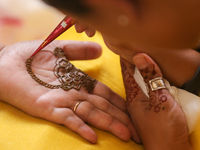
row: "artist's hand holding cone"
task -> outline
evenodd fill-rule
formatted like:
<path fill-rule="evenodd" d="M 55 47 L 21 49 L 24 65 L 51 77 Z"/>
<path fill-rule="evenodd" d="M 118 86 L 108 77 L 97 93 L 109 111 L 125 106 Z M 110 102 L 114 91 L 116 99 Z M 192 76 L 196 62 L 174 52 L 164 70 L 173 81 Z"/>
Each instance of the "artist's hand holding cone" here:
<path fill-rule="evenodd" d="M 141 53 L 136 55 L 133 59 L 134 65 L 125 60 L 121 57 L 121 62 L 123 78 L 127 97 L 127 108 L 131 117 L 133 123 L 146 149 L 159 150 L 181 150 L 190 149 L 190 146 L 188 138 L 188 130 L 186 121 L 185 116 L 181 108 L 178 104 L 172 97 L 166 88 L 158 89 L 154 91 L 150 88 L 149 81 L 159 77 L 163 77 L 161 71 L 156 63 L 146 54 Z M 135 65 L 140 72 L 144 79 L 144 81 L 147 85 L 149 89 L 149 98 L 147 98 L 135 80 L 133 76 L 135 70 Z"/>

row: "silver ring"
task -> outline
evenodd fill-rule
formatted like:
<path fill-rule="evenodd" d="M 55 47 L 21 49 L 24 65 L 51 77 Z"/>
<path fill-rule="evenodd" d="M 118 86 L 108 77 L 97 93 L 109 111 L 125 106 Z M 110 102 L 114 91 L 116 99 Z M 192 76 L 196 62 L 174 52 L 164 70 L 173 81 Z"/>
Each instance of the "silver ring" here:
<path fill-rule="evenodd" d="M 82 101 L 80 101 L 75 104 L 77 105 L 75 105 L 73 110 L 75 114 L 75 112 L 76 110 L 79 105 Z"/>
<path fill-rule="evenodd" d="M 165 82 L 164 84 L 164 79 L 162 77 L 159 77 L 155 78 L 149 81 L 149 84 L 152 91 L 155 91 L 161 89 L 166 89 Z"/>

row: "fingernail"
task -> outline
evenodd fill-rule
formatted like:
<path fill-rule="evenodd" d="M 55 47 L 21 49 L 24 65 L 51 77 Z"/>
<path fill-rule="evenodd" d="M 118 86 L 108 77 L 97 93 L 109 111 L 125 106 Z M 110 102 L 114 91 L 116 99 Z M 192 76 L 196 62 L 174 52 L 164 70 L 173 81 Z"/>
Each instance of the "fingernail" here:
<path fill-rule="evenodd" d="M 148 66 L 148 63 L 144 56 L 135 56 L 133 59 L 133 61 L 135 65 L 139 70 L 144 69 Z"/>

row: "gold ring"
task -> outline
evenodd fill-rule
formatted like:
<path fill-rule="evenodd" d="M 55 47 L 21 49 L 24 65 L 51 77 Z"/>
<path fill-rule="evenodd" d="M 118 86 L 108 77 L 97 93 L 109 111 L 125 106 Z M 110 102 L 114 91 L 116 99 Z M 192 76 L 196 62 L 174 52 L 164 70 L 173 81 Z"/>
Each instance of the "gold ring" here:
<path fill-rule="evenodd" d="M 152 91 L 155 91 L 161 89 L 166 89 L 165 82 L 164 84 L 164 79 L 162 77 L 159 77 L 155 78 L 149 81 L 149 84 Z"/>
<path fill-rule="evenodd" d="M 73 110 L 75 114 L 75 112 L 76 110 L 79 105 L 82 101 L 80 101 L 75 104 L 77 105 L 75 105 Z"/>

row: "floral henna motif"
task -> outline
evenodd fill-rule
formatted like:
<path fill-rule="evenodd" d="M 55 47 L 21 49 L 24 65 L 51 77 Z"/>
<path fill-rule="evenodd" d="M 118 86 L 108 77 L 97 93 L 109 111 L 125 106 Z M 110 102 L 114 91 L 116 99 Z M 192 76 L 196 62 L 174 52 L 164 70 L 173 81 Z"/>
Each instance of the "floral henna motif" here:
<path fill-rule="evenodd" d="M 61 88 L 66 91 L 67 91 L 71 89 L 81 90 L 79 89 L 83 86 L 88 92 L 88 93 L 92 93 L 94 89 L 97 82 L 97 80 L 90 77 L 85 73 L 82 71 L 78 69 L 72 64 L 68 61 L 63 50 L 59 48 L 56 48 L 54 51 L 54 56 L 57 57 L 53 71 L 55 76 L 56 76 L 61 84 L 59 85 L 53 85 L 46 83 L 41 80 L 32 72 L 31 65 L 33 58 L 33 57 L 26 60 L 26 64 L 27 70 L 30 75 L 35 81 L 44 86 L 48 88 L 55 89 Z"/>
<path fill-rule="evenodd" d="M 155 93 L 151 94 L 150 99 L 149 108 L 148 106 L 149 110 L 153 109 L 155 111 L 153 112 L 157 112 L 155 113 L 161 112 L 159 111 L 165 107 L 160 106 L 163 105 L 161 104 L 167 101 L 167 97 L 164 95 L 163 94 L 161 90 L 157 91 L 158 93 L 153 92 Z"/>
<path fill-rule="evenodd" d="M 123 62 L 122 65 L 122 71 L 124 83 L 126 93 L 126 97 L 127 103 L 126 102 L 127 108 L 133 100 L 138 94 L 139 90 L 139 88 L 133 76 L 130 72 L 127 71 L 127 67 Z"/>
<path fill-rule="evenodd" d="M 67 90 L 73 89 L 80 90 L 81 86 L 85 87 L 86 90 L 90 93 L 92 93 L 94 88 L 96 84 L 96 80 L 88 76 L 87 74 L 80 70 L 74 67 L 74 65 L 69 62 L 66 58 L 60 57 L 62 58 L 60 58 L 56 60 L 56 64 L 53 70 L 54 74 L 58 79 L 61 84 L 60 87 L 64 90 L 69 91 Z"/>
<path fill-rule="evenodd" d="M 133 100 L 138 94 L 139 90 L 139 88 L 133 76 L 134 75 L 131 75 L 128 71 L 125 75 L 125 79 L 124 83 L 126 91 L 127 106 L 131 105 L 130 104 Z"/>
<path fill-rule="evenodd" d="M 162 90 L 158 90 L 153 92 L 151 92 L 150 97 L 149 110 L 153 109 L 156 113 L 160 112 L 161 109 L 165 110 L 164 109 L 164 107 L 162 107 L 162 103 L 165 103 L 167 100 L 167 96 L 165 96 L 162 92 Z M 147 82 L 148 86 L 150 85 L 148 84 L 149 80 L 150 80 L 155 78 L 156 72 L 154 68 L 155 68 L 154 65 L 153 66 L 140 71 L 144 79 L 144 80 L 146 84 Z M 150 87 L 149 88 L 150 90 Z"/>
<path fill-rule="evenodd" d="M 156 73 L 154 65 L 153 66 L 142 70 L 140 70 L 140 72 L 144 79 L 145 83 L 146 83 L 150 80 L 155 78 Z"/>

